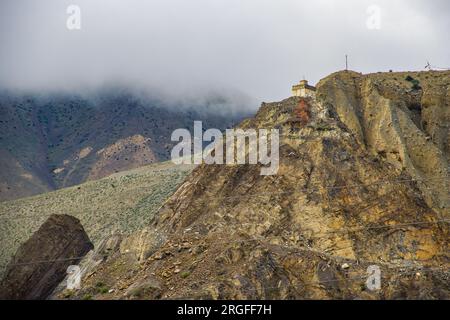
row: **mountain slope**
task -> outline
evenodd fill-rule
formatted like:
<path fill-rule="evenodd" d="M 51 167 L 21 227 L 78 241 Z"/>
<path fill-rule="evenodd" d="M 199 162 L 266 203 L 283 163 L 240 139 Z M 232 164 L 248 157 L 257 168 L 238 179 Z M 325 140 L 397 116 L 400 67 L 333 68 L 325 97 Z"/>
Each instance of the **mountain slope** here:
<path fill-rule="evenodd" d="M 278 299 L 353 299 L 357 298 L 380 299 L 413 298 L 430 299 L 449 298 L 448 209 L 440 196 L 442 191 L 447 192 L 448 166 L 438 166 L 438 175 L 424 175 L 420 181 L 408 165 L 399 166 L 397 157 L 385 156 L 388 152 L 372 152 L 368 131 L 373 114 L 379 113 L 379 104 L 388 98 L 381 95 L 362 105 L 356 102 L 369 100 L 370 91 L 357 91 L 354 80 L 358 74 L 341 72 L 321 81 L 318 87 L 317 99 L 303 99 L 308 107 L 307 123 L 297 115 L 302 98 L 294 97 L 275 103 L 263 104 L 254 118 L 242 122 L 240 128 L 278 128 L 280 132 L 280 169 L 275 176 L 260 176 L 260 165 L 202 165 L 196 168 L 158 212 L 149 226 L 125 239 L 109 257 L 84 278 L 82 291 L 72 294 L 60 293 L 59 297 L 81 298 L 86 295 L 97 299 L 150 298 Z M 395 131 L 402 139 L 391 148 L 405 148 L 405 153 L 414 157 L 414 168 L 426 168 L 429 160 L 439 165 L 445 157 L 433 158 L 437 153 L 421 158 L 412 155 L 416 149 L 405 146 L 405 135 L 416 126 L 416 133 L 410 141 L 420 143 L 422 137 L 416 124 L 417 116 L 414 112 L 403 112 L 404 130 Z M 427 73 L 420 76 L 438 78 L 436 82 L 420 82 L 426 90 L 449 91 L 448 73 Z M 375 265 L 381 269 L 381 290 L 371 291 L 366 287 L 367 267 Z M 406 102 L 415 98 L 417 89 L 411 91 L 402 83 L 390 101 Z M 361 77 L 365 81 L 389 79 L 404 74 L 378 74 Z M 95 291 L 95 284 L 100 282 L 112 290 L 107 294 Z M 437 127 L 448 126 L 446 118 L 435 117 Z M 432 141 L 437 149 L 447 153 L 446 144 Z M 392 102 L 386 102 L 392 113 L 400 113 Z M 448 105 L 449 99 L 445 95 L 442 106 Z"/>
<path fill-rule="evenodd" d="M 9 201 L 0 202 L 0 274 L 2 273 L 6 265 L 19 246 L 31 236 L 51 214 L 67 214 L 79 219 L 96 247 L 100 240 L 114 231 L 126 234 L 138 230 L 148 223 L 164 201 L 176 188 L 192 169 L 190 165 L 176 166 L 169 162 L 165 162 L 146 166 L 133 170 L 117 173 L 102 179 L 67 188 L 31 197 Z"/>
<path fill-rule="evenodd" d="M 383 73 L 364 75 L 353 72 L 338 72 L 324 79 L 318 85 L 318 94 L 325 104 L 330 104 L 336 111 L 340 119 L 355 134 L 356 138 L 370 153 L 378 155 L 395 166 L 398 171 L 405 171 L 414 178 L 419 180 L 418 185 L 424 195 L 428 205 L 443 213 L 450 208 L 449 185 L 448 178 L 450 154 L 450 72 L 417 72 Z"/>
<path fill-rule="evenodd" d="M 124 90 L 119 91 L 105 90 L 88 96 L 61 94 L 54 94 L 46 96 L 5 93 L 0 95 L 0 154 L 1 158 L 0 177 L 0 200 L 14 199 L 74 185 L 90 180 L 101 178 L 113 173 L 169 159 L 171 147 L 177 142 L 170 141 L 172 131 L 178 128 L 192 129 L 194 120 L 203 120 L 205 128 L 211 127 L 224 129 L 243 117 L 244 113 L 233 111 L 231 106 L 234 102 L 224 99 L 211 99 L 200 103 L 183 106 L 133 94 Z"/>

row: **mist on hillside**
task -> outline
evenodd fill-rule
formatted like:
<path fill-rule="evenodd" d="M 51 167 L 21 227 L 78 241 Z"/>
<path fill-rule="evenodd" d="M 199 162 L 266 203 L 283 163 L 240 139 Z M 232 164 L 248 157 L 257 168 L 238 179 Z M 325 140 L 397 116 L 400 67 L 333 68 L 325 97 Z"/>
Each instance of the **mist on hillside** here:
<path fill-rule="evenodd" d="M 132 0 L 1 0 L 0 8 L 0 87 L 42 92 L 54 90 L 83 91 L 96 90 L 111 83 L 125 85 L 180 101 L 182 105 L 198 100 L 202 101 L 218 94 L 234 99 L 247 96 L 254 101 L 278 101 L 290 95 L 290 86 L 304 77 L 314 84 L 328 74 L 345 67 L 345 55 L 349 56 L 349 68 L 363 73 L 393 70 L 422 70 L 427 61 L 438 67 L 449 68 L 450 47 L 448 40 L 450 2 L 443 0 L 412 0 L 391 1 L 387 0 L 314 1 L 232 0 L 154 0 L 150 1 Z M 81 21 L 80 30 L 68 30 L 67 25 L 69 4 L 80 7 Z M 367 23 L 374 5 L 379 9 L 380 17 L 378 28 L 368 28 Z M 260 105 L 251 103 L 253 109 Z"/>

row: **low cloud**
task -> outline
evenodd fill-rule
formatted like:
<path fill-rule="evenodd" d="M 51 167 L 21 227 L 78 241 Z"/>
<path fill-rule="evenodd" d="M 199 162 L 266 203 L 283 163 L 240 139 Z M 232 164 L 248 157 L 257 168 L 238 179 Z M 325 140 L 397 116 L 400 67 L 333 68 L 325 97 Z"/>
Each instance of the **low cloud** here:
<path fill-rule="evenodd" d="M 276 100 L 289 96 L 291 84 L 305 77 L 314 83 L 331 72 L 345 68 L 344 55 L 349 54 L 349 68 L 363 72 L 422 69 L 427 61 L 437 66 L 449 67 L 450 47 L 448 40 L 450 6 L 448 1 L 404 0 L 393 1 L 337 0 L 302 1 L 294 0 L 153 0 L 149 1 L 135 0 L 1 0 L 0 5 L 0 87 L 28 90 L 85 90 L 112 84 L 124 84 L 164 95 L 173 99 L 202 99 L 206 96 L 220 94 L 262 101 Z M 81 8 L 81 30 L 70 31 L 66 28 L 67 8 L 72 3 Z M 380 29 L 373 30 L 366 28 L 367 8 L 376 4 L 381 10 Z"/>

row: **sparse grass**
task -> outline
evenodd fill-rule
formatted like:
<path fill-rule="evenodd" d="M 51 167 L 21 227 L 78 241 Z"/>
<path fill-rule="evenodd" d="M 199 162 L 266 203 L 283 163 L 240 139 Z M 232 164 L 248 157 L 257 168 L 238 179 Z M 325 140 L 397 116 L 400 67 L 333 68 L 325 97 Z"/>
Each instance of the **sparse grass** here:
<path fill-rule="evenodd" d="M 99 294 L 104 294 L 108 293 L 109 289 L 103 282 L 98 282 L 96 285 L 96 289 Z"/>
<path fill-rule="evenodd" d="M 85 294 L 82 299 L 83 300 L 92 300 L 92 298 L 93 298 L 91 294 Z"/>
<path fill-rule="evenodd" d="M 66 299 L 69 299 L 74 296 L 74 290 L 70 290 L 66 289 L 63 293 L 63 297 Z"/>
<path fill-rule="evenodd" d="M 317 123 L 314 127 L 316 130 L 321 131 L 329 131 L 336 130 L 334 129 L 336 128 L 331 125 L 326 123 Z"/>
<path fill-rule="evenodd" d="M 0 275 L 4 270 L 5 265 L 20 245 L 30 237 L 51 214 L 67 214 L 77 217 L 81 222 L 94 245 L 104 236 L 114 230 L 126 233 L 133 232 L 149 222 L 162 204 L 176 189 L 193 168 L 192 166 L 177 166 L 169 162 L 165 162 L 115 174 L 109 177 L 75 186 L 27 198 L 4 202 L 0 202 Z"/>

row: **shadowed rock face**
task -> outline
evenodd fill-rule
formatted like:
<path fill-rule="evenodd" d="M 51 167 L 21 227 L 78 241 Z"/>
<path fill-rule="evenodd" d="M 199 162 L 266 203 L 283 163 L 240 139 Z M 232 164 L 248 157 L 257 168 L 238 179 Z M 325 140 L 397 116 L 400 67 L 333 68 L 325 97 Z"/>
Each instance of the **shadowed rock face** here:
<path fill-rule="evenodd" d="M 78 219 L 68 215 L 52 215 L 48 219 L 31 238 L 20 247 L 10 263 L 3 279 L 0 285 L 0 299 L 45 299 L 65 277 L 68 266 L 77 264 L 85 254 L 91 250 L 93 246 Z"/>

